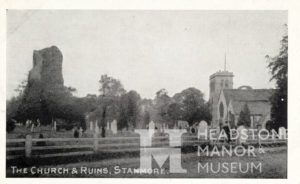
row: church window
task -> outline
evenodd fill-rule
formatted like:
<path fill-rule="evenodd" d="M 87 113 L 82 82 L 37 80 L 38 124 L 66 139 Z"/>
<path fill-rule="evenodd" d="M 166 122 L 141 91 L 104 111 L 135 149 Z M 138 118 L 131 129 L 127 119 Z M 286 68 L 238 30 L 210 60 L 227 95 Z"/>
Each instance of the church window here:
<path fill-rule="evenodd" d="M 224 115 L 224 106 L 222 102 L 221 102 L 219 106 L 219 110 L 220 116 L 222 119 Z"/>

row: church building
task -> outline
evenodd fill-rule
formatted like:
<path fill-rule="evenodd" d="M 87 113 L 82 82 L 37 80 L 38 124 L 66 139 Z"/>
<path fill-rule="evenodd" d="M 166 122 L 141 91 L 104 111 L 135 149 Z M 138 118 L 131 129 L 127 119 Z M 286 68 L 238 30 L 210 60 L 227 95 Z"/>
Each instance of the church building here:
<path fill-rule="evenodd" d="M 228 123 L 230 128 L 237 127 L 238 122 L 240 113 L 246 103 L 249 108 L 250 112 L 251 128 L 266 128 L 266 123 L 270 120 L 271 108 L 270 98 L 274 91 L 274 89 L 253 89 L 249 86 L 242 86 L 236 89 L 233 88 L 233 73 L 225 70 L 223 71 L 219 71 L 211 75 L 209 79 L 210 81 L 210 89 L 209 100 L 211 108 L 212 120 L 211 126 L 215 128 L 224 125 L 224 123 Z"/>

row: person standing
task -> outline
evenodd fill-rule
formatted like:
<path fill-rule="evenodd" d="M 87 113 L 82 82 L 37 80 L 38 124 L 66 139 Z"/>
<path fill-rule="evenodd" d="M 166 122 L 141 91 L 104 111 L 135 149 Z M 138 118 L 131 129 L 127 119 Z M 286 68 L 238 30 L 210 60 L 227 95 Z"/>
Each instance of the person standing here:
<path fill-rule="evenodd" d="M 231 137 L 230 130 L 229 126 L 228 121 L 225 121 L 224 126 L 223 124 L 223 129 L 225 132 L 227 136 L 227 141 L 228 143 L 231 142 Z"/>
<path fill-rule="evenodd" d="M 75 127 L 74 134 L 74 138 L 79 138 L 79 132 L 77 128 L 78 127 Z"/>

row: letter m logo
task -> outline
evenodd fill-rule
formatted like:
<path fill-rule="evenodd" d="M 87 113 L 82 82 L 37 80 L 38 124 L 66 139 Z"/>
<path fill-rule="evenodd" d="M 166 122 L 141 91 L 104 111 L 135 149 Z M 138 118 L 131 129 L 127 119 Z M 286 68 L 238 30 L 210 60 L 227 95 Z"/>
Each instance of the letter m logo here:
<path fill-rule="evenodd" d="M 187 131 L 185 130 L 180 130 L 176 129 L 170 130 L 165 130 L 165 131 L 169 136 L 170 147 L 164 148 L 152 148 L 152 137 L 154 133 L 150 131 L 142 129 L 137 129 L 134 131 L 140 135 L 140 169 L 151 169 L 152 167 L 152 156 L 160 167 L 162 167 L 166 160 L 169 158 L 170 162 L 170 173 L 186 173 L 187 171 L 181 167 L 181 148 L 171 148 L 181 146 L 181 135 Z"/>

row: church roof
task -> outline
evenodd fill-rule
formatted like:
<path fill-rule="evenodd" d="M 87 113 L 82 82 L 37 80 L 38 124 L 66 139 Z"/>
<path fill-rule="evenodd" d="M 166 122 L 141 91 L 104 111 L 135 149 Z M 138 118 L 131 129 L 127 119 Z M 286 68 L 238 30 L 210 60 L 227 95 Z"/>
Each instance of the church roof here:
<path fill-rule="evenodd" d="M 232 105 L 234 112 L 234 113 L 239 114 L 243 108 L 246 102 L 250 111 L 250 114 L 254 115 L 258 115 L 269 114 L 270 112 L 270 108 L 271 106 L 269 102 L 259 101 L 253 101 L 249 102 L 243 101 L 232 101 Z"/>
<path fill-rule="evenodd" d="M 274 89 L 224 89 L 223 92 L 226 100 L 227 106 L 231 100 L 232 102 L 232 106 L 235 112 L 236 113 L 240 113 L 240 112 L 245 104 L 246 102 L 248 106 L 251 113 L 252 114 L 264 114 L 269 113 L 270 109 L 270 98 L 273 93 L 274 93 Z"/>
<path fill-rule="evenodd" d="M 269 100 L 271 96 L 274 92 L 274 89 L 235 89 L 224 89 L 223 91 L 227 102 L 228 104 L 230 100 L 239 101 L 245 101 L 249 102 L 254 101 L 262 101 L 269 102 Z"/>

